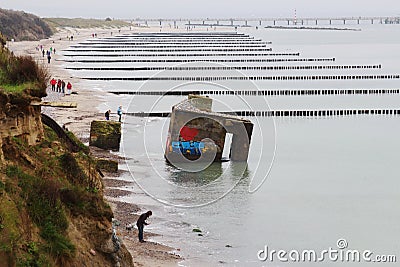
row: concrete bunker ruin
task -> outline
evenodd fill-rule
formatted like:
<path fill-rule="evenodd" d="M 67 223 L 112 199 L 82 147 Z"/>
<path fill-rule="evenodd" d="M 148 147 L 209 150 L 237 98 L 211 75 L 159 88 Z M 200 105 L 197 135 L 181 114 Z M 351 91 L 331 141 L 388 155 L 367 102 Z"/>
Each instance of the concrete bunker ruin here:
<path fill-rule="evenodd" d="M 227 159 L 222 158 L 227 134 L 232 134 L 229 155 L 229 160 L 242 162 L 247 161 L 249 152 L 250 144 L 253 128 L 253 123 L 249 120 L 234 115 L 217 113 L 212 111 L 212 99 L 208 97 L 196 95 L 189 95 L 187 99 L 179 103 L 172 107 L 170 122 L 165 153 L 165 158 L 170 162 L 195 162 L 198 160 L 204 159 L 208 161 L 219 162 Z"/>

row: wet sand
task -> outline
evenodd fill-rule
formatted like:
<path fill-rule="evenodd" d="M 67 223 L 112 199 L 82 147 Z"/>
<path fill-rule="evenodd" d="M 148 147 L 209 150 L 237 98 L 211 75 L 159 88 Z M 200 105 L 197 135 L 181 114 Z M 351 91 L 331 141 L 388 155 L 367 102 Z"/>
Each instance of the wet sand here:
<path fill-rule="evenodd" d="M 77 108 L 70 109 L 52 108 L 47 108 L 43 110 L 61 125 L 64 125 L 85 143 L 87 143 L 90 131 L 90 124 L 92 120 L 103 120 L 103 114 L 96 109 L 104 101 L 102 97 L 107 97 L 108 93 L 95 90 L 87 85 L 84 80 L 70 76 L 68 72 L 62 68 L 62 61 L 58 61 L 63 57 L 57 52 L 65 49 L 71 45 L 85 40 L 91 38 L 92 33 L 97 33 L 98 38 L 109 36 L 111 31 L 118 33 L 117 29 L 62 29 L 49 39 L 38 41 L 28 41 L 9 43 L 8 48 L 17 55 L 29 55 L 36 59 L 39 64 L 48 69 L 52 77 L 72 83 L 74 94 L 66 96 L 53 92 L 48 88 L 48 95 L 45 100 L 50 101 L 56 100 L 73 102 L 77 103 Z M 118 198 L 131 193 L 131 191 L 122 189 L 126 186 L 134 186 L 134 183 L 127 183 L 116 179 L 115 175 L 106 173 L 104 178 L 105 192 L 105 198 L 110 204 L 113 210 L 115 219 L 119 221 L 120 225 L 117 232 L 120 238 L 125 244 L 132 255 L 135 266 L 178 266 L 178 262 L 182 260 L 179 256 L 175 254 L 173 248 L 153 242 L 138 243 L 137 229 L 127 230 L 125 228 L 126 224 L 136 221 L 141 209 L 136 205 L 127 203 L 119 202 Z M 47 58 L 42 56 L 40 52 L 36 50 L 37 45 L 42 45 L 46 51 L 51 47 L 56 48 L 56 53 L 52 55 L 51 63 L 47 64 Z M 100 151 L 97 149 L 91 150 L 93 154 L 120 160 L 121 158 L 106 151 Z M 136 32 L 137 30 L 144 31 L 152 31 L 152 29 L 138 29 L 134 27 L 132 31 L 127 27 L 121 29 L 121 34 Z M 74 40 L 70 42 L 66 36 L 74 35 Z M 145 231 L 145 238 L 154 235 Z M 154 32 L 159 29 L 153 29 Z"/>

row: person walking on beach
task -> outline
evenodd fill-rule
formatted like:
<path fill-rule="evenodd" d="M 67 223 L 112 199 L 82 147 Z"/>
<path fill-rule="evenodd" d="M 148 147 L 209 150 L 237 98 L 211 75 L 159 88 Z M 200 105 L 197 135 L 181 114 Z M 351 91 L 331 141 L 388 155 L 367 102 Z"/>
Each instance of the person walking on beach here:
<path fill-rule="evenodd" d="M 55 91 L 55 87 L 57 82 L 53 77 L 51 81 L 50 82 L 52 92 L 53 91 Z"/>
<path fill-rule="evenodd" d="M 144 225 L 148 225 L 147 221 L 146 223 L 147 218 L 151 216 L 152 215 L 152 211 L 148 211 L 145 213 L 141 214 L 137 221 L 136 226 L 137 224 L 138 230 L 138 234 L 139 242 L 143 243 L 144 242 L 143 235 Z"/>
<path fill-rule="evenodd" d="M 65 94 L 65 88 L 66 84 L 63 79 L 61 82 L 61 90 L 62 94 Z"/>
<path fill-rule="evenodd" d="M 48 64 L 50 64 L 51 58 L 51 54 L 48 53 L 47 57 L 48 61 Z"/>
<path fill-rule="evenodd" d="M 62 84 L 61 79 L 58 79 L 57 83 L 56 92 L 61 92 L 61 88 Z"/>
<path fill-rule="evenodd" d="M 105 118 L 108 122 L 110 116 L 111 110 L 107 110 L 105 113 Z"/>
<path fill-rule="evenodd" d="M 121 122 L 122 114 L 122 106 L 120 105 L 117 110 L 117 113 L 119 117 L 119 122 Z"/>
<path fill-rule="evenodd" d="M 69 81 L 67 84 L 67 86 L 66 95 L 70 95 L 72 92 L 72 85 Z"/>
<path fill-rule="evenodd" d="M 42 53 L 43 58 L 45 55 L 45 50 L 43 48 Z"/>

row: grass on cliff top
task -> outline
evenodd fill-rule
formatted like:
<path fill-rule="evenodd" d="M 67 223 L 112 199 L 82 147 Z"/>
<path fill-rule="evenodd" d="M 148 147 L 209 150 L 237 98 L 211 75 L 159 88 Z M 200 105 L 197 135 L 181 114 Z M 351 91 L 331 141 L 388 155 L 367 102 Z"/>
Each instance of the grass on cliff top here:
<path fill-rule="evenodd" d="M 2 90 L 7 93 L 20 93 L 24 91 L 25 89 L 30 88 L 34 88 L 35 86 L 35 84 L 31 82 L 26 82 L 28 83 L 24 83 L 16 85 L 4 84 L 0 84 L 0 90 Z"/>
<path fill-rule="evenodd" d="M 54 29 L 58 27 L 62 27 L 83 28 L 90 28 L 111 27 L 117 27 L 130 26 L 130 23 L 120 20 L 106 20 L 95 19 L 73 18 L 44 18 L 44 19 L 50 27 Z"/>
<path fill-rule="evenodd" d="M 32 57 L 28 56 L 16 56 L 7 49 L 0 47 L 0 90 L 9 93 L 19 93 L 24 91 L 35 97 L 42 97 L 46 95 L 46 87 L 50 76 L 48 70 L 38 65 Z"/>

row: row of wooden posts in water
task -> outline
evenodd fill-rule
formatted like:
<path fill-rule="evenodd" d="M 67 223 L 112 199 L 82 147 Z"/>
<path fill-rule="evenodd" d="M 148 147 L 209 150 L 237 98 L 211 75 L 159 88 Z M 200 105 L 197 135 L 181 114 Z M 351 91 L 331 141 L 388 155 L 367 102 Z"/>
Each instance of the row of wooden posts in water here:
<path fill-rule="evenodd" d="M 326 70 L 324 69 L 333 70 L 338 70 L 361 69 L 381 69 L 381 64 L 377 65 L 316 65 L 294 66 L 229 66 L 182 66 L 162 67 L 158 66 L 150 67 L 152 66 L 140 67 L 66 67 L 66 69 L 75 70 L 94 70 L 98 71 L 103 70 L 130 71 L 150 71 L 154 70 L 161 71 L 159 70 L 172 71 L 179 71 L 208 70 L 227 70 L 232 71 L 237 70 L 241 71 L 252 70 L 292 70 Z"/>
<path fill-rule="evenodd" d="M 123 59 L 113 59 L 109 60 L 99 59 L 68 59 L 60 60 L 58 61 L 81 63 L 117 63 L 130 62 L 153 63 L 162 62 L 166 63 L 166 62 L 170 63 L 195 62 L 193 63 L 202 62 L 207 62 L 218 63 L 222 62 L 229 63 L 248 63 L 253 62 L 251 63 L 259 62 L 257 63 L 270 62 L 329 62 L 333 62 L 337 59 L 333 58 L 280 58 L 276 59 L 272 58 L 252 58 L 248 59 L 232 58 L 217 59 L 213 58 L 207 59 L 200 59 L 196 58 L 190 59 L 133 59 L 125 58 Z"/>
<path fill-rule="evenodd" d="M 176 96 L 199 95 L 210 95 L 253 96 L 302 96 L 325 95 L 375 95 L 396 94 L 400 94 L 400 89 L 299 89 L 295 90 L 286 89 L 282 90 L 202 90 L 180 91 L 121 91 L 117 92 L 113 91 L 109 92 L 118 95 L 124 95 L 161 96 Z"/>
<path fill-rule="evenodd" d="M 253 111 L 241 111 L 219 112 L 218 113 L 231 115 L 245 117 L 325 117 L 344 116 L 367 115 L 400 115 L 400 109 L 327 109 L 325 110 L 275 110 Z M 129 112 L 125 115 L 140 117 L 170 117 L 171 112 Z"/>
<path fill-rule="evenodd" d="M 298 75 L 290 76 L 244 76 L 207 76 L 209 77 L 201 76 L 188 76 L 160 77 L 156 76 L 152 77 L 88 77 L 82 78 L 89 80 L 114 80 L 137 81 L 222 81 L 233 80 L 237 81 L 241 80 L 246 81 L 258 81 L 262 80 L 275 81 L 288 81 L 311 80 L 383 80 L 400 79 L 400 75 L 395 75 L 318 75 L 296 76 Z"/>

